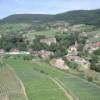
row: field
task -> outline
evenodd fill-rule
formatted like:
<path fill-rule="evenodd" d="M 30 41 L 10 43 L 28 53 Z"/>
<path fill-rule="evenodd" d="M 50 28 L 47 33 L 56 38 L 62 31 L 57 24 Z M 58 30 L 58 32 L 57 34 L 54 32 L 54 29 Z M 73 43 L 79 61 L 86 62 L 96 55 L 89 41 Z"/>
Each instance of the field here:
<path fill-rule="evenodd" d="M 36 34 L 37 35 L 41 35 L 50 36 L 55 36 L 55 34 L 57 33 L 52 30 L 46 30 L 42 31 L 38 31 L 34 32 L 35 31 L 31 32 L 30 32 L 27 34 L 25 35 L 29 38 L 34 38 Z"/>
<path fill-rule="evenodd" d="M 63 91 L 60 91 L 59 87 L 53 82 L 45 75 L 40 73 L 40 72 L 34 70 L 34 67 L 32 63 L 25 61 L 27 62 L 25 62 L 21 60 L 20 61 L 18 60 L 10 60 L 7 62 L 11 64 L 11 65 L 15 70 L 19 76 L 22 80 L 25 86 L 27 94 L 29 98 L 29 100 L 34 100 L 34 97 L 37 100 L 68 100 L 66 96 L 64 95 Z"/>
<path fill-rule="evenodd" d="M 28 24 L 3 24 L 5 25 L 0 25 L 0 34 L 5 33 L 3 34 L 10 33 L 15 33 L 24 32 L 21 30 L 26 30 L 27 29 L 32 25 Z"/>
<path fill-rule="evenodd" d="M 85 80 L 79 78 L 75 76 L 71 75 L 52 67 L 47 63 L 39 61 L 31 62 L 33 61 L 25 61 L 21 59 L 17 59 L 15 60 L 10 58 L 6 60 L 7 63 L 14 68 L 14 69 L 19 76 L 20 78 L 23 82 L 25 86 L 26 90 L 29 100 L 33 100 L 35 98 L 37 100 L 100 100 L 100 87 L 96 85 Z M 70 94 L 70 98 L 69 96 Z"/>
<path fill-rule="evenodd" d="M 0 100 L 27 100 L 27 99 L 24 93 L 24 89 L 23 89 L 21 81 L 19 81 L 19 80 L 15 74 L 12 70 L 13 69 L 11 69 L 6 65 L 2 65 L 4 66 L 0 66 Z"/>

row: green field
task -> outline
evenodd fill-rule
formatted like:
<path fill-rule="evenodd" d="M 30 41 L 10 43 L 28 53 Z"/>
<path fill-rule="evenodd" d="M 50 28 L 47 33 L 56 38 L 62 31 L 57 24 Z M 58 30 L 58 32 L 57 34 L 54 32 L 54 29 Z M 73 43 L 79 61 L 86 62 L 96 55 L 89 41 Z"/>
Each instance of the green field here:
<path fill-rule="evenodd" d="M 25 61 L 25 62 L 22 60 L 8 60 L 7 62 L 13 67 L 19 76 L 22 80 L 25 86 L 27 94 L 29 98 L 29 100 L 34 100 L 35 97 L 35 100 L 68 100 L 66 96 L 64 95 L 63 91 L 60 91 L 59 87 L 53 82 L 45 75 L 40 73 L 40 72 L 34 70 L 34 67 L 32 63 Z"/>
<path fill-rule="evenodd" d="M 48 64 L 47 63 L 39 62 L 32 63 L 32 61 L 26 61 L 19 59 L 20 60 L 16 59 L 16 60 L 10 58 L 6 60 L 8 64 L 10 64 L 11 65 L 22 80 L 25 86 L 27 94 L 29 98 L 29 100 L 34 100 L 35 97 L 35 100 L 68 100 L 68 99 L 65 95 L 63 91 L 51 80 L 50 80 L 49 76 L 53 78 L 53 79 L 57 79 L 62 86 L 63 87 L 64 87 L 69 94 L 74 98 L 76 98 L 80 100 L 100 100 L 100 87 L 96 85 L 84 80 L 79 78 L 72 75 L 70 75 L 65 72 L 59 70 L 52 67 Z"/>
<path fill-rule="evenodd" d="M 11 69 L 6 65 L 1 66 L 0 64 L 0 100 L 27 100 L 24 94 L 24 93 L 23 89 L 19 80 L 16 76 L 14 72 L 11 70 L 13 69 Z"/>
<path fill-rule="evenodd" d="M 39 31 L 33 32 L 35 31 L 31 32 L 30 32 L 27 34 L 25 35 L 29 38 L 34 38 L 36 36 L 34 35 L 39 35 L 50 36 L 51 37 L 56 35 L 54 34 L 58 34 L 52 30 L 45 30 L 43 31 Z"/>

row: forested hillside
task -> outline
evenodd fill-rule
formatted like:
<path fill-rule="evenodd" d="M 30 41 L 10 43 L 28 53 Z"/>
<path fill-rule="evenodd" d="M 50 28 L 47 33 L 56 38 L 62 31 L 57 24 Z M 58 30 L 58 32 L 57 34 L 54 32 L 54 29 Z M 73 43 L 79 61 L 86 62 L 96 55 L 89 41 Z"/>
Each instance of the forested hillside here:
<path fill-rule="evenodd" d="M 40 14 L 17 14 L 9 16 L 1 20 L 0 23 L 3 23 L 1 24 L 6 23 L 34 23 L 35 21 L 35 23 L 39 22 L 37 23 L 42 22 L 50 22 L 54 21 L 52 22 L 59 21 L 64 21 L 68 22 L 72 24 L 82 24 L 95 25 L 100 26 L 100 9 L 96 9 L 98 10 L 83 10 L 71 11 L 67 12 L 54 15 Z"/>

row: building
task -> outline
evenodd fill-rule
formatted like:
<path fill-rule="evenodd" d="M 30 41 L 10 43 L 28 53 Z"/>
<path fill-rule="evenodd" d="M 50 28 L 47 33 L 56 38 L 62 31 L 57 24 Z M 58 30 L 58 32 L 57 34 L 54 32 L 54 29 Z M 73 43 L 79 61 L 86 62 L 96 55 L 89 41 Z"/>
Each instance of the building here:
<path fill-rule="evenodd" d="M 75 45 L 69 47 L 68 50 L 68 55 L 77 55 L 78 53 L 77 47 L 78 47 L 77 41 L 76 43 L 75 41 Z"/>
<path fill-rule="evenodd" d="M 54 55 L 54 53 L 50 51 L 45 50 L 42 50 L 38 51 L 32 51 L 32 53 L 31 54 L 36 57 L 46 58 L 46 59 L 53 55 Z"/>
<path fill-rule="evenodd" d="M 65 61 L 61 58 L 55 59 L 55 58 L 51 60 L 50 63 L 51 65 L 56 67 L 60 69 L 67 70 L 70 68 L 66 65 L 65 66 Z"/>
<path fill-rule="evenodd" d="M 96 50 L 99 48 L 100 48 L 100 42 L 95 42 L 97 43 L 93 43 L 87 44 L 85 45 L 84 50 L 86 50 L 90 53 L 94 53 L 92 52 Z"/>
<path fill-rule="evenodd" d="M 52 43 L 56 43 L 56 38 L 52 37 L 47 37 L 39 40 L 41 41 L 39 42 L 44 43 L 50 46 Z"/>
<path fill-rule="evenodd" d="M 67 56 L 69 55 L 65 56 L 65 57 L 68 61 L 72 61 L 77 63 L 80 64 L 85 64 L 83 65 L 88 64 L 89 64 L 89 62 L 85 60 L 85 59 L 78 56 Z"/>

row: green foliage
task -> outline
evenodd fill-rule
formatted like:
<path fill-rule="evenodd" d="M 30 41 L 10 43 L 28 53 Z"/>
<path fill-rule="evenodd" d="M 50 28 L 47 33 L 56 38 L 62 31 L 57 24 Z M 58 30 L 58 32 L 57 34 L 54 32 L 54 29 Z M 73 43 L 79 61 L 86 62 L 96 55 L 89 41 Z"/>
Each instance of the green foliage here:
<path fill-rule="evenodd" d="M 98 71 L 96 72 L 100 72 L 100 64 L 98 63 L 99 59 L 100 58 L 96 55 L 92 55 L 91 58 L 90 62 L 91 62 L 90 68 L 93 70 Z"/>
<path fill-rule="evenodd" d="M 13 48 L 18 48 L 16 49 L 22 50 L 22 51 L 27 49 L 27 45 L 28 45 L 25 41 L 25 40 L 21 34 L 18 34 L 14 33 L 16 34 L 8 33 L 10 34 L 6 34 L 2 35 L 2 38 L 0 38 L 0 48 L 4 49 L 4 50 L 8 51 Z"/>
<path fill-rule="evenodd" d="M 97 63 L 99 59 L 98 56 L 97 56 L 93 54 L 91 56 L 91 61 L 90 59 L 91 64 L 93 64 Z"/>
<path fill-rule="evenodd" d="M 54 56 L 57 57 L 64 57 L 62 56 L 67 55 L 67 51 L 66 46 L 62 45 L 61 45 L 57 43 L 56 44 L 52 43 L 49 48 L 50 51 L 54 52 Z"/>
<path fill-rule="evenodd" d="M 88 11 L 90 10 L 85 10 L 71 11 L 60 14 L 58 14 L 55 16 L 54 17 L 55 19 L 53 20 L 61 20 L 66 21 L 73 24 L 82 24 L 93 25 L 100 26 L 100 17 L 99 19 L 100 15 L 100 10 L 98 9 L 99 10 L 94 10 Z"/>
<path fill-rule="evenodd" d="M 76 35 L 73 34 L 75 33 L 69 33 L 65 34 L 57 35 L 55 36 L 57 41 L 60 45 L 62 45 L 68 47 L 69 47 L 69 46 L 74 44 L 76 40 Z"/>
<path fill-rule="evenodd" d="M 93 52 L 93 53 L 98 56 L 100 55 L 100 48 L 96 50 Z"/>
<path fill-rule="evenodd" d="M 87 78 L 88 81 L 92 82 L 93 80 L 93 78 L 89 76 Z"/>
<path fill-rule="evenodd" d="M 71 62 L 65 59 L 66 63 L 69 67 L 73 69 L 77 69 L 78 68 L 78 64 L 77 64 L 73 62 Z"/>
<path fill-rule="evenodd" d="M 94 63 L 96 64 L 91 64 L 91 68 L 90 66 L 91 69 L 97 71 L 95 72 L 100 72 L 100 64 L 98 64 Z"/>
<path fill-rule="evenodd" d="M 23 58 L 25 60 L 32 60 L 32 56 L 30 55 L 24 55 Z"/>
<path fill-rule="evenodd" d="M 34 23 L 34 24 L 42 22 L 45 20 L 47 20 L 51 18 L 51 16 L 50 15 L 42 14 L 14 14 L 16 15 L 12 15 L 5 18 L 0 21 L 2 23 L 0 24 L 11 23 Z"/>

